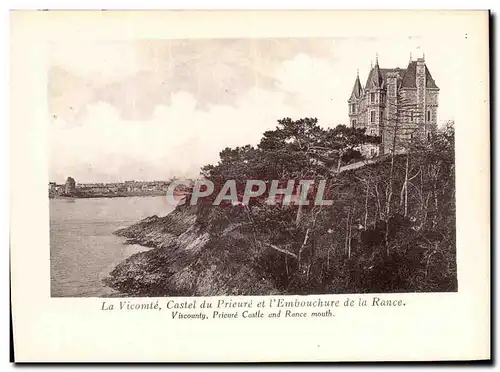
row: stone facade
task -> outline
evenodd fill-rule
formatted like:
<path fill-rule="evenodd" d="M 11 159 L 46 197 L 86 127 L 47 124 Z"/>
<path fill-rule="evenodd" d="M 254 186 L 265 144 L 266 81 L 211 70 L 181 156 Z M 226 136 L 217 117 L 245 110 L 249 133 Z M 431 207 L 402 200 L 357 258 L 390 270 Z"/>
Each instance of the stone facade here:
<path fill-rule="evenodd" d="M 424 58 L 420 58 L 415 61 L 410 61 L 406 69 L 394 68 L 387 69 L 379 67 L 378 60 L 369 73 L 365 86 L 361 85 L 358 73 L 348 104 L 350 125 L 355 128 L 366 128 L 366 134 L 381 136 L 381 142 L 380 146 L 364 146 L 362 151 L 367 157 L 388 153 L 392 150 L 394 141 L 394 134 L 396 130 L 396 151 L 403 150 L 407 143 L 417 136 L 424 141 L 430 139 L 437 127 L 437 115 L 439 90 L 426 65 Z"/>

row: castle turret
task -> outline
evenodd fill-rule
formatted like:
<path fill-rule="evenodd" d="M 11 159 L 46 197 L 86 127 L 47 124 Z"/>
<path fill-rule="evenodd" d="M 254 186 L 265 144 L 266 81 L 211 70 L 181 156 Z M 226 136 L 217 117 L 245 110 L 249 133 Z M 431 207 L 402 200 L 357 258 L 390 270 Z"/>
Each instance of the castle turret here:
<path fill-rule="evenodd" d="M 377 57 L 375 66 L 374 67 L 371 74 L 371 81 L 370 90 L 374 90 L 382 88 L 383 80 L 378 61 L 378 57 Z"/>
<path fill-rule="evenodd" d="M 359 122 L 358 117 L 360 112 L 360 108 L 359 101 L 361 97 L 362 93 L 362 87 L 359 78 L 359 72 L 358 72 L 352 91 L 351 95 L 348 101 L 349 105 L 349 115 L 351 126 L 355 128 L 359 127 Z"/>
<path fill-rule="evenodd" d="M 375 65 L 371 70 L 368 77 L 365 90 L 367 113 L 366 120 L 367 134 L 379 136 L 381 133 L 381 127 L 383 124 L 383 99 L 384 79 L 378 61 L 378 55 L 375 64 Z"/>

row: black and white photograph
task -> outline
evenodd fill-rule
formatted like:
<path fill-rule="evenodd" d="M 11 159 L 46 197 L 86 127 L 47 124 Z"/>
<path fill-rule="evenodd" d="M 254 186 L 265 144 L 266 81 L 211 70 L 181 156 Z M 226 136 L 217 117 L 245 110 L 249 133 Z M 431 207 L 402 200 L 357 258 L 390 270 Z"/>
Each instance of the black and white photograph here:
<path fill-rule="evenodd" d="M 490 257 L 490 14 L 483 10 L 133 10 L 53 11 L 12 11 L 10 34 L 11 183 L 10 248 L 10 289 L 13 354 L 15 362 L 203 362 L 416 362 L 490 359 Z"/>
<path fill-rule="evenodd" d="M 50 65 L 47 82 L 50 119 L 49 168 L 51 297 L 159 297 L 182 296 L 351 294 L 360 293 L 452 292 L 458 289 L 455 224 L 455 100 L 460 91 L 462 73 L 450 63 L 457 51 L 451 42 L 446 48 L 410 34 L 383 38 L 251 38 L 151 40 L 55 43 L 49 46 Z"/>

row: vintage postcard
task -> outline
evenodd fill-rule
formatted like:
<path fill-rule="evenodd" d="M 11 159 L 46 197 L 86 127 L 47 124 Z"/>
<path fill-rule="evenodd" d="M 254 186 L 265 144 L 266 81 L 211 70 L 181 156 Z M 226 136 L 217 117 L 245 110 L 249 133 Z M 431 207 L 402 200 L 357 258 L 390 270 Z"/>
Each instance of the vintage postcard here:
<path fill-rule="evenodd" d="M 12 308 L 16 361 L 150 361 L 154 362 L 387 361 L 482 360 L 490 358 L 489 321 L 490 294 L 489 189 L 489 15 L 487 11 L 83 11 L 50 12 L 20 11 L 11 13 L 12 228 L 11 232 Z"/>

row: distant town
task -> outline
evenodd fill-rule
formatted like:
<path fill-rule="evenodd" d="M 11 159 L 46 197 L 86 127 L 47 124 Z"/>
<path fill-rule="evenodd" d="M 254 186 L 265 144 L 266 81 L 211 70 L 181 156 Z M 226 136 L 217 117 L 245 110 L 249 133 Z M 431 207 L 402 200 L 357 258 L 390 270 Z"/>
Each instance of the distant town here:
<path fill-rule="evenodd" d="M 117 183 L 77 183 L 74 178 L 68 177 L 65 184 L 58 184 L 55 182 L 49 182 L 48 187 L 49 198 L 67 197 L 76 198 L 118 197 L 137 196 L 145 196 L 166 195 L 167 188 L 173 180 L 165 181 L 139 181 L 133 180 Z M 183 185 L 176 187 L 176 192 L 183 192 Z"/>

